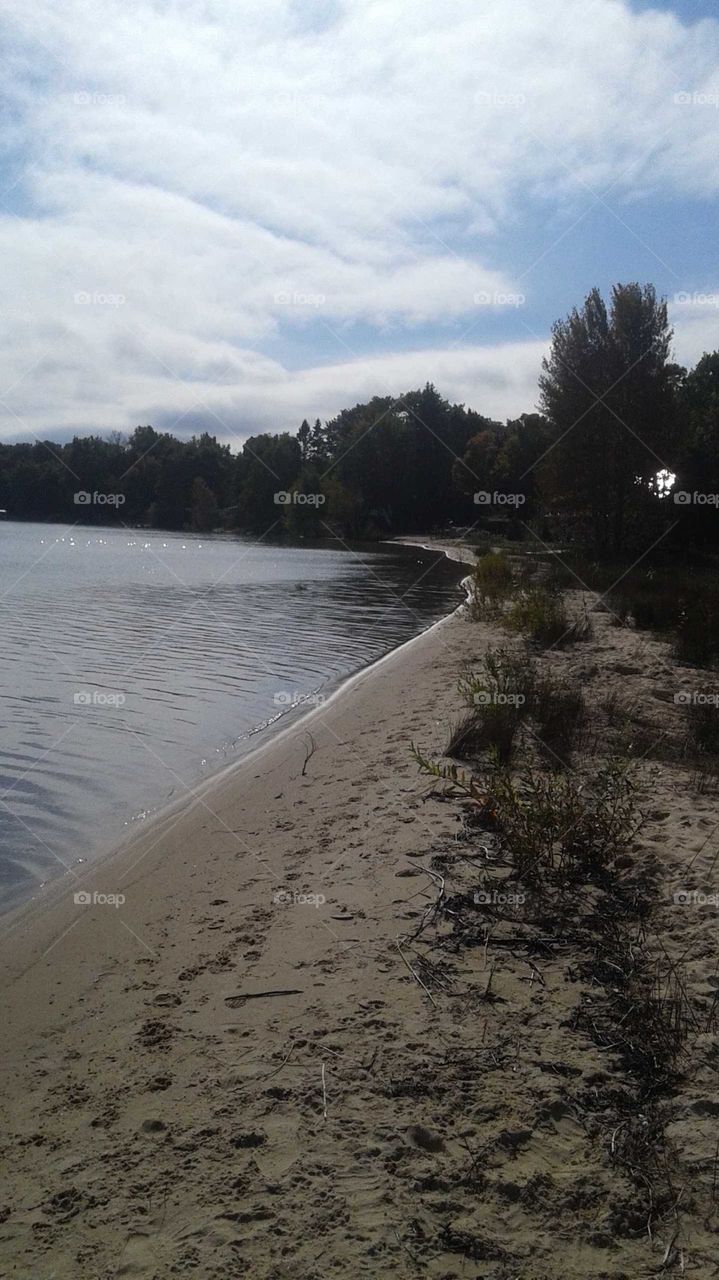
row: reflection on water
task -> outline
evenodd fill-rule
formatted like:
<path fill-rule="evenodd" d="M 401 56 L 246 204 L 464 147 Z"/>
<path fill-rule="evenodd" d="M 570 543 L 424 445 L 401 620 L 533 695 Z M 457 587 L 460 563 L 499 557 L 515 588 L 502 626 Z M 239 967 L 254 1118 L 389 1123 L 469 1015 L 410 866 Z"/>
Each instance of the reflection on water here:
<path fill-rule="evenodd" d="M 322 690 L 415 634 L 457 604 L 459 567 L 426 552 L 398 547 L 348 550 L 276 547 L 239 539 L 5 523 L 0 524 L 0 611 L 4 645 L 0 689 L 4 725 L 0 742 L 0 893 L 4 901 L 28 891 L 57 871 L 112 845 L 133 818 L 155 810 L 174 795 L 247 749 L 252 730 L 276 717 L 299 699 Z"/>

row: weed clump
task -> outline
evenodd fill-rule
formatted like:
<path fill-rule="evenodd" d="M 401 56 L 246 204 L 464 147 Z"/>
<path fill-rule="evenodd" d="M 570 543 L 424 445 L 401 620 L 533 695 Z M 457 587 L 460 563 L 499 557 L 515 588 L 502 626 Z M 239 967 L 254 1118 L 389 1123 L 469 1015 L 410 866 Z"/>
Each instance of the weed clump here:
<path fill-rule="evenodd" d="M 701 755 L 714 755 L 719 754 L 719 706 L 713 703 L 693 703 L 687 707 L 687 720 L 689 744 Z"/>
<path fill-rule="evenodd" d="M 506 624 L 509 630 L 525 634 L 529 640 L 541 648 L 559 647 L 572 643 L 588 634 L 589 622 L 586 616 L 583 624 L 570 621 L 563 600 L 545 587 L 539 586 L 530 588 L 516 601 L 507 615 Z"/>
<path fill-rule="evenodd" d="M 613 764 L 602 768 L 590 782 L 582 782 L 573 775 L 544 773 L 528 768 L 518 780 L 507 771 L 496 769 L 490 785 L 502 846 L 520 880 L 539 887 L 546 879 L 560 885 L 580 882 L 600 884 L 606 880 L 620 858 L 625 856 L 641 824 L 634 808 L 631 784 L 625 771 Z"/>
<path fill-rule="evenodd" d="M 547 677 L 536 685 L 533 710 L 536 727 L 536 734 L 538 745 L 550 768 L 569 767 L 574 750 L 579 746 L 586 721 L 586 703 L 581 689 L 565 681 L 557 681 Z"/>
<path fill-rule="evenodd" d="M 513 591 L 513 575 L 511 563 L 503 552 L 489 552 L 479 558 L 472 574 L 472 599 L 474 615 L 478 617 L 485 613 L 497 612 Z"/>
<path fill-rule="evenodd" d="M 501 763 L 508 763 L 512 756 L 517 733 L 523 720 L 531 709 L 536 678 L 533 665 L 526 655 L 515 655 L 504 649 L 488 651 L 482 662 L 482 669 L 477 673 L 470 673 L 459 681 L 459 690 L 469 710 L 462 721 L 452 732 L 446 754 L 454 758 L 473 759 L 484 749 L 495 752 Z"/>

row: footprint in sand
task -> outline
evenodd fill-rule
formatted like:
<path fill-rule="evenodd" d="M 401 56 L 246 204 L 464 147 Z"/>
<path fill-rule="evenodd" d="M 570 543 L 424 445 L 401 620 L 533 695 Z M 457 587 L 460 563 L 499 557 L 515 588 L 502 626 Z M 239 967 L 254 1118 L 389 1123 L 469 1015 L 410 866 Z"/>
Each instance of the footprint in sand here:
<path fill-rule="evenodd" d="M 153 1003 L 162 1007 L 175 1007 L 181 1004 L 181 998 L 176 992 L 159 992 L 153 999 Z"/>
<path fill-rule="evenodd" d="M 172 1083 L 172 1077 L 168 1075 L 157 1075 L 150 1080 L 146 1087 L 149 1092 L 159 1092 L 164 1091 L 170 1087 Z"/>

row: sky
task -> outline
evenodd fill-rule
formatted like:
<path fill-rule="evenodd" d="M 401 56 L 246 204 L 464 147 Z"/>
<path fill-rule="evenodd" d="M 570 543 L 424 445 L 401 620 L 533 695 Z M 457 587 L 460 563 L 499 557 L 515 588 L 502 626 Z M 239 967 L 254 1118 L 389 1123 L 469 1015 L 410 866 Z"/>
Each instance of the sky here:
<path fill-rule="evenodd" d="M 708 0 L 680 0 L 654 5 L 634 0 L 155 0 L 3 0 L 0 22 L 0 249 L 3 267 L 0 357 L 0 437 L 11 440 L 129 431 L 142 422 L 184 436 L 206 429 L 235 448 L 256 432 L 286 430 L 377 395 L 395 396 L 431 380 L 445 396 L 500 420 L 536 409 L 538 376 L 553 324 L 598 285 L 606 295 L 614 282 L 651 281 L 669 303 L 677 360 L 687 366 L 719 345 L 719 276 L 715 206 L 719 184 L 719 23 Z"/>

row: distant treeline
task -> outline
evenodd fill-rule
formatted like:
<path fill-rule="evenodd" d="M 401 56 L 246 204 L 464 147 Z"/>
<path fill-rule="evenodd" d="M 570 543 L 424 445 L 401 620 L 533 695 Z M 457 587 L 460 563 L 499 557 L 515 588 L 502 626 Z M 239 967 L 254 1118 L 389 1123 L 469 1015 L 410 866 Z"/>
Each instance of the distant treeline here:
<path fill-rule="evenodd" d="M 528 525 L 542 538 L 572 538 L 613 556 L 681 524 L 671 539 L 719 541 L 719 353 L 705 355 L 691 373 L 671 362 L 666 306 L 648 285 L 615 286 L 609 308 L 595 289 L 581 308 L 554 326 L 552 347 L 539 380 L 539 410 L 502 424 L 443 398 L 431 384 L 397 398 L 380 396 L 342 412 L 328 422 L 303 422 L 296 433 L 262 434 L 248 438 L 238 455 L 207 432 L 186 441 L 141 425 L 129 435 L 75 437 L 71 442 L 0 445 L 0 504 L 13 519 L 135 525 L 203 531 L 226 529 L 273 536 L 284 531 L 295 535 L 369 537 L 457 526 L 499 527 L 510 536 L 522 536 Z M 677 478 L 668 495 L 667 478 Z"/>

